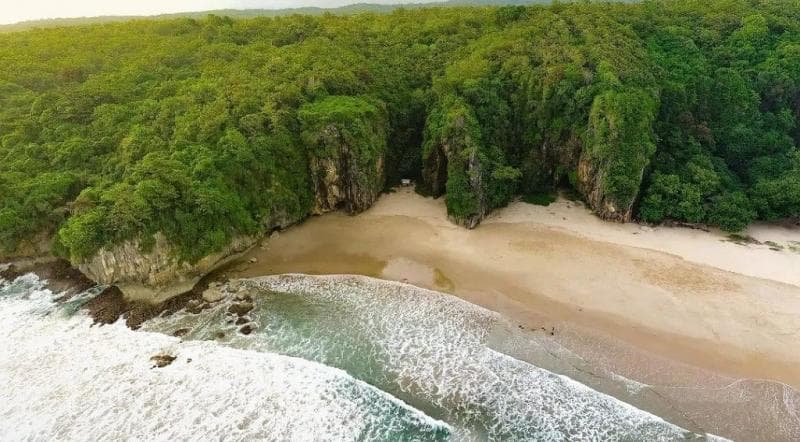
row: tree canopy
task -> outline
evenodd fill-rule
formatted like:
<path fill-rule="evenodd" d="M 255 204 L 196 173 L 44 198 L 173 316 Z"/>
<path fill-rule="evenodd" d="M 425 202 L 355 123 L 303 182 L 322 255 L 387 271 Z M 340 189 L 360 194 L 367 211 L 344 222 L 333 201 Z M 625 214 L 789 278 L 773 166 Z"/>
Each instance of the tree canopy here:
<path fill-rule="evenodd" d="M 637 3 L 586 3 L 525 6 L 397 9 L 388 14 L 372 14 L 234 18 L 218 16 L 121 22 L 0 34 L 0 249 L 13 252 L 22 240 L 44 234 L 54 237 L 55 252 L 79 262 L 102 247 L 129 239 L 139 239 L 145 248 L 158 231 L 166 235 L 181 259 L 193 261 L 221 248 L 235 236 L 260 232 L 276 215 L 300 218 L 311 212 L 315 187 L 308 163 L 326 147 L 320 130 L 334 124 L 352 147 L 355 163 L 364 168 L 383 157 L 388 186 L 407 176 L 420 179 L 431 194 L 445 194 L 451 217 L 472 227 L 490 210 L 518 196 L 567 187 L 576 188 L 597 212 L 609 218 L 633 217 L 649 222 L 684 220 L 739 230 L 750 222 L 800 216 L 800 4 L 789 0 L 656 0 Z"/>

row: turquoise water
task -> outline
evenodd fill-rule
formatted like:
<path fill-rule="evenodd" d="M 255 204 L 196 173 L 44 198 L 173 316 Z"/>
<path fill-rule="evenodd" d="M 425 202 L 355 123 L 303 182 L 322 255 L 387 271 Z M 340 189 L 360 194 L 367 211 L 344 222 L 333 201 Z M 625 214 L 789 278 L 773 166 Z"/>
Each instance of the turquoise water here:
<path fill-rule="evenodd" d="M 498 315 L 453 297 L 401 284 L 360 277 L 314 277 L 295 275 L 245 280 L 243 290 L 253 295 L 257 307 L 249 315 L 257 326 L 256 332 L 246 336 L 236 333 L 236 325 L 227 324 L 226 303 L 200 314 L 203 325 L 194 329 L 185 339 L 212 340 L 220 329 L 226 333 L 218 342 L 232 347 L 293 356 L 341 369 L 425 413 L 452 426 L 454 439 L 465 440 L 679 440 L 698 437 L 647 413 L 571 380 L 494 350 L 489 344 L 496 331 L 512 326 Z M 188 326 L 196 319 L 177 316 L 150 321 L 146 329 L 166 333 Z"/>
<path fill-rule="evenodd" d="M 228 298 L 196 315 L 184 312 L 147 321 L 140 331 L 131 331 L 120 322 L 98 328 L 78 308 L 98 292 L 92 290 L 66 304 L 58 304 L 38 279 L 30 274 L 11 283 L 0 281 L 0 333 L 9 344 L 0 347 L 0 440 L 402 440 L 649 440 L 704 439 L 580 383 L 497 351 L 497 341 L 505 343 L 514 326 L 498 315 L 453 297 L 405 285 L 361 277 L 316 277 L 288 275 L 236 282 L 226 287 Z M 242 336 L 227 311 L 237 292 L 253 297 L 255 308 L 248 314 L 256 331 Z M 154 369 L 150 358 L 157 354 L 171 354 L 177 359 L 166 368 Z M 182 328 L 190 329 L 182 340 L 171 335 Z"/>

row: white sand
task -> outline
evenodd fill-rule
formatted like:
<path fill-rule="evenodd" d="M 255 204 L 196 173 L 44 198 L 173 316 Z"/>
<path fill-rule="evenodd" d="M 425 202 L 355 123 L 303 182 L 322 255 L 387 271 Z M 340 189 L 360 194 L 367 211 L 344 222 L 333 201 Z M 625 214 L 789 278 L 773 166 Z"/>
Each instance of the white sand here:
<path fill-rule="evenodd" d="M 352 273 L 403 281 L 448 292 L 507 315 L 535 329 L 542 325 L 542 317 L 581 325 L 670 359 L 739 377 L 771 379 L 800 387 L 800 253 L 770 250 L 765 246 L 743 246 L 724 241 L 724 235 L 685 228 L 652 228 L 603 222 L 572 202 L 561 201 L 546 208 L 518 203 L 498 211 L 472 232 L 452 224 L 446 218 L 443 200 L 424 198 L 407 189 L 383 196 L 369 211 L 354 217 L 336 213 L 314 218 L 281 234 L 266 247 L 243 258 L 258 257 L 258 264 L 246 265 L 231 276 L 251 276 L 291 272 L 314 273 Z M 749 233 L 758 239 L 784 242 L 800 240 L 800 232 L 758 225 Z"/>
<path fill-rule="evenodd" d="M 689 261 L 741 274 L 800 286 L 800 229 L 762 223 L 753 225 L 743 234 L 763 243 L 745 245 L 732 242 L 727 234 L 714 229 L 709 232 L 683 227 L 650 227 L 633 223 L 614 223 L 601 220 L 580 203 L 560 199 L 547 207 L 521 203 L 515 203 L 491 216 L 485 223 L 533 223 L 555 227 L 594 240 L 660 251 L 676 255 Z M 763 244 L 768 240 L 784 248 L 779 251 L 771 250 L 769 245 Z"/>

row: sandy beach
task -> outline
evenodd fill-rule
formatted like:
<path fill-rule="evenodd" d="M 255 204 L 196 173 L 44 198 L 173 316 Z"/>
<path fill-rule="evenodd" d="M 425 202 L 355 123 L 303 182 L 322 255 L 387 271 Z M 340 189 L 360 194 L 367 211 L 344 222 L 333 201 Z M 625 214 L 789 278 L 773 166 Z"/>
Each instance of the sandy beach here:
<path fill-rule="evenodd" d="M 407 188 L 382 196 L 375 206 L 357 217 L 334 213 L 315 218 L 272 237 L 225 272 L 232 278 L 292 272 L 315 274 L 358 274 L 408 282 L 422 287 L 445 291 L 504 314 L 533 329 L 574 326 L 591 330 L 659 356 L 737 378 L 768 379 L 800 388 L 800 271 L 800 254 L 790 249 L 790 241 L 800 240 L 800 231 L 780 227 L 756 226 L 749 234 L 759 241 L 781 241 L 787 246 L 779 252 L 763 245 L 742 245 L 728 241 L 724 234 L 684 228 L 652 227 L 602 222 L 578 203 L 561 200 L 547 207 L 516 203 L 495 213 L 472 232 L 447 221 L 443 199 L 423 198 Z"/>

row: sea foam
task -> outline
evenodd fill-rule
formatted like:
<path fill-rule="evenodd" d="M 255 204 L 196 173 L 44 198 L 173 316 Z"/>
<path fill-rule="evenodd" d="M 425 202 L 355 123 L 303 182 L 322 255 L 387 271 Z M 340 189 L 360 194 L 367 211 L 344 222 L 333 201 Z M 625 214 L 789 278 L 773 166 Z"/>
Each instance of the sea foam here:
<path fill-rule="evenodd" d="M 452 425 L 457 440 L 672 440 L 705 438 L 688 432 L 653 415 L 575 381 L 496 351 L 486 344 L 493 329 L 505 320 L 499 315 L 451 296 L 398 283 L 353 276 L 328 276 L 283 275 L 242 281 L 252 290 L 256 308 L 250 314 L 258 329 L 249 336 L 236 335 L 234 326 L 226 321 L 226 303 L 204 312 L 195 320 L 207 324 L 191 332 L 188 338 L 207 339 L 213 323 L 226 332 L 225 344 L 237 348 L 290 355 L 338 367 Z M 190 324 L 187 315 L 152 320 L 145 328 L 166 332 Z"/>
<path fill-rule="evenodd" d="M 53 302 L 54 295 L 33 275 L 26 275 L 11 283 L 0 281 L 0 330 L 4 343 L 0 348 L 0 440 L 386 440 L 435 440 L 448 438 L 450 426 L 428 416 L 381 391 L 348 375 L 344 371 L 311 361 L 276 354 L 226 347 L 211 341 L 186 341 L 159 333 L 131 331 L 120 322 L 105 327 L 91 326 L 91 319 Z M 150 357 L 157 354 L 173 354 L 177 360 L 163 368 L 154 368 Z"/>

